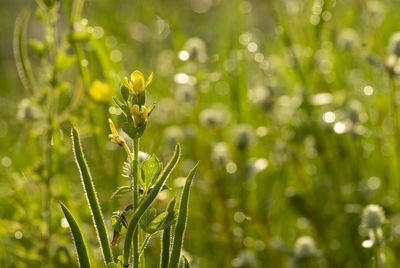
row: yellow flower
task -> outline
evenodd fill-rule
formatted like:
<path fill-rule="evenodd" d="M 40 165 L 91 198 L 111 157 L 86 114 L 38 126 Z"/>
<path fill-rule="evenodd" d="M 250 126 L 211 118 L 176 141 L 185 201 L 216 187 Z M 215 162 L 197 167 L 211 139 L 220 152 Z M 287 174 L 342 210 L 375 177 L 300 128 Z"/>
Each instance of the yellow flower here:
<path fill-rule="evenodd" d="M 125 144 L 125 140 L 120 136 L 119 135 L 116 128 L 111 119 L 108 119 L 109 124 L 111 132 L 112 133 L 108 135 L 108 137 L 111 141 L 112 142 L 119 146 L 122 146 L 122 148 Z"/>
<path fill-rule="evenodd" d="M 98 102 L 109 102 L 109 101 L 111 98 L 111 89 L 109 85 L 98 80 L 95 80 L 92 84 L 89 90 L 89 93 L 92 99 Z"/>
<path fill-rule="evenodd" d="M 139 107 L 138 105 L 133 105 L 131 108 L 131 113 L 133 116 L 136 127 L 140 127 L 144 125 L 147 122 L 148 118 L 148 112 L 146 107 L 144 106 Z"/>
<path fill-rule="evenodd" d="M 145 89 L 151 82 L 153 78 L 153 71 L 150 75 L 145 82 L 143 74 L 139 71 L 137 70 L 131 73 L 130 82 L 126 76 L 124 79 L 124 85 L 131 90 L 134 94 L 138 95 L 145 90 Z"/>

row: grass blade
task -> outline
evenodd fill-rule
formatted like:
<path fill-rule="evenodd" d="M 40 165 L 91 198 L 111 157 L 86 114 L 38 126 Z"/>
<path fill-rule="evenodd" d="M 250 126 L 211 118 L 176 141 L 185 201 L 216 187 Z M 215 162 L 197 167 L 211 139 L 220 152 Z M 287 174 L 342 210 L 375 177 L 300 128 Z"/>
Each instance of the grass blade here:
<path fill-rule="evenodd" d="M 111 249 L 108 238 L 105 225 L 104 220 L 95 190 L 95 188 L 85 159 L 81 147 L 80 140 L 78 131 L 72 126 L 71 134 L 72 132 L 73 149 L 77 165 L 80 172 L 82 182 L 93 219 L 95 227 L 103 254 L 104 260 L 106 264 L 113 261 Z"/>
<path fill-rule="evenodd" d="M 183 242 L 184 234 L 186 226 L 188 209 L 188 205 L 190 189 L 192 181 L 198 166 L 197 163 L 189 173 L 182 194 L 180 204 L 178 219 L 176 226 L 173 243 L 173 247 L 171 253 L 170 261 L 168 267 L 171 268 L 178 268 Z"/>
<path fill-rule="evenodd" d="M 23 9 L 17 17 L 15 26 L 14 30 L 13 43 L 14 56 L 16 62 L 17 72 L 22 83 L 25 89 L 30 93 L 35 93 L 36 89 L 34 77 L 32 71 L 31 66 L 26 47 L 27 47 L 26 33 L 27 25 L 30 15 L 30 11 L 27 9 Z"/>
<path fill-rule="evenodd" d="M 181 153 L 181 149 L 179 144 L 177 144 L 173 155 L 170 161 L 164 169 L 160 175 L 156 183 L 153 188 L 150 192 L 143 200 L 139 205 L 128 225 L 124 246 L 124 250 L 123 259 L 124 267 L 129 267 L 129 259 L 132 242 L 133 233 L 137 227 L 139 221 L 141 217 L 146 210 L 151 204 L 154 200 L 177 163 L 179 159 Z"/>
<path fill-rule="evenodd" d="M 82 233 L 77 223 L 68 209 L 62 202 L 58 201 L 60 205 L 64 215 L 68 222 L 73 238 L 78 257 L 78 262 L 80 267 L 85 268 L 90 267 L 90 263 L 89 260 L 86 246 L 85 246 L 83 238 Z"/>
<path fill-rule="evenodd" d="M 163 230 L 162 241 L 162 248 L 160 264 L 160 268 L 166 268 L 168 267 L 169 259 L 169 254 L 171 243 L 171 227 L 169 227 Z M 168 205 L 168 206 L 167 210 L 169 214 L 167 215 L 171 215 L 175 208 L 176 198 L 172 199 Z"/>

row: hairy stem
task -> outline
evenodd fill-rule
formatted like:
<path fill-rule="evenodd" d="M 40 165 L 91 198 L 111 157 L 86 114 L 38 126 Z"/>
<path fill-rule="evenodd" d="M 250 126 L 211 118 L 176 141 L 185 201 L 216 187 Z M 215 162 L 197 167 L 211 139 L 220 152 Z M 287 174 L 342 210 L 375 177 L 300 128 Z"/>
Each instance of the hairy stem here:
<path fill-rule="evenodd" d="M 132 168 L 133 174 L 132 178 L 133 192 L 132 190 L 133 196 L 133 206 L 135 212 L 138 208 L 139 194 L 138 184 L 139 176 L 138 164 L 139 158 L 139 145 L 140 141 L 138 137 L 133 140 L 134 154 L 134 158 L 132 164 Z M 138 235 L 138 230 L 136 229 L 134 233 L 132 255 L 133 259 L 133 267 L 138 267 L 139 262 Z"/>

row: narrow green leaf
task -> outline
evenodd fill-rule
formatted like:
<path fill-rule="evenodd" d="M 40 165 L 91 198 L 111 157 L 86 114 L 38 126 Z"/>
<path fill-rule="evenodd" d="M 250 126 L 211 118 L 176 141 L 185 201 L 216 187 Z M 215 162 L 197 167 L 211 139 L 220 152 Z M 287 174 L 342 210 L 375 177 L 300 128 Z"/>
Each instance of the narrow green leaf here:
<path fill-rule="evenodd" d="M 124 246 L 124 255 L 123 253 L 124 258 L 123 263 L 125 267 L 129 267 L 129 258 L 131 249 L 132 241 L 133 234 L 137 227 L 139 221 L 141 217 L 154 200 L 172 171 L 176 165 L 179 159 L 181 153 L 181 149 L 179 144 L 177 144 L 173 155 L 170 161 L 164 169 L 160 175 L 152 190 L 150 192 L 143 200 L 138 207 L 129 223 L 127 230 L 126 235 Z"/>
<path fill-rule="evenodd" d="M 117 98 L 115 97 L 113 97 L 113 100 L 116 104 L 121 110 L 124 114 L 126 116 L 130 115 L 130 112 L 128 107 L 122 102 Z"/>
<path fill-rule="evenodd" d="M 17 72 L 22 83 L 24 87 L 28 92 L 32 93 L 36 93 L 36 83 L 32 72 L 31 65 L 28 55 L 27 50 L 27 40 L 26 35 L 27 25 L 30 15 L 29 9 L 25 9 L 20 12 L 17 18 L 14 30 L 13 45 L 14 55 L 16 63 Z"/>
<path fill-rule="evenodd" d="M 188 207 L 189 196 L 191 184 L 196 171 L 199 164 L 196 164 L 193 169 L 189 173 L 182 194 L 180 203 L 179 214 L 173 241 L 173 245 L 171 253 L 170 261 L 168 267 L 171 268 L 177 268 L 179 264 L 180 257 L 183 244 L 184 234 L 186 226 L 187 221 Z"/>
<path fill-rule="evenodd" d="M 91 211 L 95 227 L 104 258 L 105 264 L 109 263 L 113 261 L 111 249 L 108 238 L 105 223 L 95 190 L 95 188 L 91 177 L 90 172 L 83 154 L 81 147 L 79 135 L 78 131 L 74 128 L 73 126 L 71 130 L 72 136 L 73 146 L 73 150 L 78 168 L 80 172 L 82 184 L 85 192 L 89 207 Z"/>
<path fill-rule="evenodd" d="M 149 117 L 155 108 L 155 104 L 150 105 L 147 109 L 148 115 Z"/>
<path fill-rule="evenodd" d="M 119 187 L 112 195 L 112 198 L 118 197 L 124 194 L 132 191 L 131 187 L 127 186 L 123 186 Z"/>
<path fill-rule="evenodd" d="M 73 238 L 78 257 L 79 266 L 83 268 L 91 267 L 90 266 L 90 264 L 87 251 L 83 238 L 82 233 L 77 223 L 68 209 L 62 202 L 58 201 L 58 202 L 69 225 Z"/>
<path fill-rule="evenodd" d="M 169 261 L 169 257 L 171 238 L 171 227 L 167 227 L 169 228 L 164 229 L 161 242 L 162 244 L 162 248 L 160 264 L 160 268 L 167 268 L 168 266 Z M 175 206 L 176 200 L 174 197 L 169 203 L 167 208 L 168 214 L 167 219 L 165 220 L 170 220 L 172 216 L 171 215 L 175 213 Z"/>
<path fill-rule="evenodd" d="M 190 262 L 189 261 L 186 256 L 183 256 L 184 262 L 184 268 L 191 268 Z"/>
<path fill-rule="evenodd" d="M 167 214 L 167 212 L 164 212 L 154 218 L 153 219 L 145 228 L 142 228 L 144 231 L 150 234 L 152 234 L 158 231 L 162 230 Z"/>

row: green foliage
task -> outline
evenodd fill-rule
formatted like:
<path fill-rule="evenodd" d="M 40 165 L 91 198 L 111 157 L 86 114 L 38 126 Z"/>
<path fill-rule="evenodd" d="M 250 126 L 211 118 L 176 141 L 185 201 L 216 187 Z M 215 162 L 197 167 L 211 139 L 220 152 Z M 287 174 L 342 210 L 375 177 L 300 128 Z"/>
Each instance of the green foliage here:
<path fill-rule="evenodd" d="M 79 266 L 83 268 L 87 268 L 91 267 L 89 262 L 89 258 L 87 253 L 87 249 L 83 239 L 82 233 L 76 221 L 71 214 L 69 210 L 65 206 L 62 202 L 59 202 L 60 205 L 64 215 L 68 222 L 73 238 L 77 253 Z"/>
<path fill-rule="evenodd" d="M 180 157 L 181 151 L 180 145 L 177 144 L 173 155 L 171 159 L 161 173 L 154 186 L 151 190 L 149 194 L 142 200 L 137 209 L 134 213 L 129 223 L 125 239 L 124 248 L 124 252 L 123 256 L 124 256 L 123 264 L 128 266 L 129 262 L 129 258 L 132 242 L 133 233 L 137 227 L 139 221 L 142 216 L 150 206 L 154 200 L 172 171 L 175 167 Z"/>
<path fill-rule="evenodd" d="M 178 219 L 173 240 L 172 250 L 170 254 L 170 259 L 168 267 L 171 268 L 177 268 L 179 264 L 183 242 L 186 226 L 188 214 L 189 196 L 191 184 L 197 169 L 198 165 L 197 163 L 189 173 L 186 180 L 184 189 L 183 190 L 181 198 L 179 210 Z"/>
<path fill-rule="evenodd" d="M 30 15 L 30 9 L 24 9 L 19 14 L 15 24 L 13 45 L 15 58 L 18 74 L 25 89 L 31 94 L 36 92 L 36 83 L 33 75 L 30 61 L 28 57 L 27 48 L 27 39 L 26 35 L 28 22 Z"/>
<path fill-rule="evenodd" d="M 107 265 L 113 267 L 168 267 L 177 236 L 182 232 L 181 250 L 175 250 L 174 259 L 180 266 L 215 267 L 400 267 L 400 226 L 398 193 L 400 182 L 400 112 L 399 99 L 400 65 L 399 2 L 387 0 L 336 1 L 332 0 L 240 1 L 190 0 L 184 6 L 180 0 L 128 1 L 40 0 L 30 1 L 0 1 L 1 44 L 0 49 L 0 191 L 0 267 L 77 267 L 76 254 L 67 226 L 67 217 L 60 211 L 56 199 L 70 204 L 89 248 L 88 257 L 92 266 L 105 266 L 96 231 L 79 181 L 68 135 L 71 125 L 75 125 L 83 137 L 81 141 L 94 183 L 108 243 L 114 256 Z M 184 191 L 185 177 L 196 161 L 201 160 L 190 196 L 188 218 L 183 233 L 179 209 L 184 207 L 179 197 Z M 182 146 L 182 160 L 156 194 L 152 193 L 177 142 Z M 120 149 L 107 142 L 107 121 L 110 117 L 115 124 L 114 142 Z M 381 209 L 364 221 L 363 210 L 369 204 L 379 205 Z M 128 239 L 131 243 L 128 252 L 123 248 Z M 134 216 L 140 207 L 143 211 L 142 217 Z M 127 228 L 134 217 L 135 225 Z"/>
<path fill-rule="evenodd" d="M 93 219 L 93 221 L 98 237 L 99 242 L 103 253 L 104 261 L 106 264 L 113 261 L 111 249 L 107 234 L 103 216 L 92 179 L 91 175 L 81 148 L 80 139 L 78 131 L 72 126 L 71 133 L 73 144 L 73 150 L 75 157 L 76 162 L 80 173 L 82 184 Z"/>
<path fill-rule="evenodd" d="M 141 165 L 141 179 L 143 183 L 143 185 L 141 185 L 144 189 L 148 189 L 154 184 L 160 173 L 162 169 L 162 164 L 157 158 L 154 154 L 150 158 L 145 160 Z"/>

